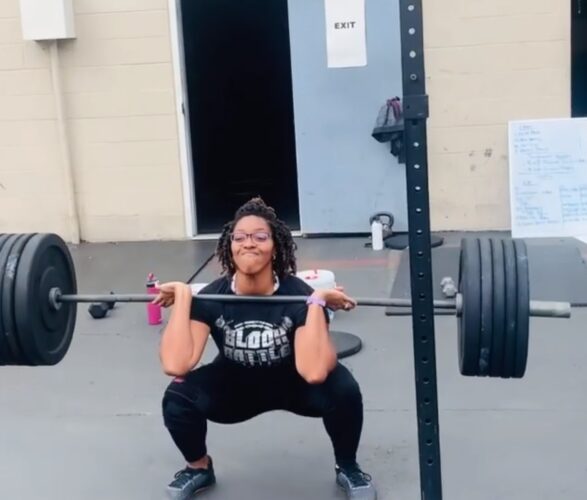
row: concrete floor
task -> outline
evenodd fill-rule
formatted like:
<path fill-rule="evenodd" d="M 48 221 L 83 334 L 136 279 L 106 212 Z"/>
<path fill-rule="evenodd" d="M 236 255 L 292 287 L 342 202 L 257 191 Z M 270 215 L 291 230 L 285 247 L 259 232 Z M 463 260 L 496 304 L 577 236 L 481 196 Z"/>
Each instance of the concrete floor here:
<path fill-rule="evenodd" d="M 162 499 L 166 483 L 183 463 L 161 422 L 160 397 L 169 380 L 160 370 L 157 351 L 161 326 L 147 326 L 144 305 L 120 304 L 106 320 L 92 320 L 80 304 L 76 334 L 69 353 L 59 366 L 47 368 L 0 367 L 0 498 L 26 500 L 139 500 Z M 444 498 L 454 500 L 584 500 L 587 495 L 587 434 L 584 429 L 587 400 L 584 388 L 587 381 L 585 313 L 579 309 L 571 320 L 533 319 L 529 364 L 525 379 L 513 381 L 464 378 L 458 373 L 455 318 L 436 317 L 438 383 Z M 358 378 L 364 394 L 365 422 L 359 458 L 364 469 L 373 475 L 381 500 L 416 500 L 420 498 L 411 327 L 411 317 L 386 317 L 381 308 L 360 308 L 350 313 L 337 313 L 333 327 L 360 335 L 364 343 L 363 351 L 342 361 Z M 200 498 L 252 500 L 344 499 L 334 482 L 331 448 L 320 421 L 277 412 L 235 426 L 210 425 L 208 444 L 215 461 L 218 486 Z M 73 249 L 81 292 L 98 291 L 141 292 L 147 272 L 154 271 L 162 280 L 187 279 L 210 254 L 214 246 L 204 242 L 86 245 Z M 350 294 L 358 296 L 388 296 L 400 252 L 373 252 L 364 246 L 364 239 L 334 240 L 300 240 L 299 269 L 319 267 L 331 269 Z M 211 262 L 194 281 L 208 281 L 215 277 L 218 267 Z M 204 360 L 214 357 L 216 349 L 209 347 Z"/>

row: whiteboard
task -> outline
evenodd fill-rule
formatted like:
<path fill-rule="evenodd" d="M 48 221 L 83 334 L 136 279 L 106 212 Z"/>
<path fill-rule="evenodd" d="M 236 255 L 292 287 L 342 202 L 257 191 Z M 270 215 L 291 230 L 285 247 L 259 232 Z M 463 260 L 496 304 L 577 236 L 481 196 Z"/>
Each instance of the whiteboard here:
<path fill-rule="evenodd" d="M 567 118 L 559 119 L 516 121 L 509 122 L 509 156 L 511 223 L 512 237 L 517 238 L 544 237 L 575 237 L 587 234 L 587 118 Z"/>

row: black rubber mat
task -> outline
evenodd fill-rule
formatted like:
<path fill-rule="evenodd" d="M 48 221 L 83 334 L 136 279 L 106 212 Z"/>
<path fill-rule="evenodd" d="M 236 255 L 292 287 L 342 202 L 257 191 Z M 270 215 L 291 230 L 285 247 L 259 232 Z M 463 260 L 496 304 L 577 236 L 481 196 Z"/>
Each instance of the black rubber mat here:
<path fill-rule="evenodd" d="M 536 244 L 528 243 L 528 254 L 530 277 L 530 294 L 532 300 L 542 300 L 565 301 L 574 304 L 583 304 L 587 302 L 587 266 L 584 261 L 577 243 L 571 239 L 559 244 Z M 440 284 L 442 278 L 448 276 L 453 278 L 454 282 L 458 284 L 458 264 L 460 248 L 456 246 L 444 246 L 432 249 L 433 287 L 435 300 L 442 300 L 447 298 L 442 295 Z M 409 250 L 403 251 L 397 273 L 391 291 L 391 298 L 410 299 Z M 410 308 L 386 308 L 385 315 L 403 315 L 410 314 Z M 435 314 L 453 314 L 452 311 L 435 309 Z"/>
<path fill-rule="evenodd" d="M 362 346 L 361 338 L 353 334 L 335 330 L 331 330 L 331 334 L 336 348 L 338 359 L 342 359 L 353 355 L 357 353 L 361 350 Z"/>

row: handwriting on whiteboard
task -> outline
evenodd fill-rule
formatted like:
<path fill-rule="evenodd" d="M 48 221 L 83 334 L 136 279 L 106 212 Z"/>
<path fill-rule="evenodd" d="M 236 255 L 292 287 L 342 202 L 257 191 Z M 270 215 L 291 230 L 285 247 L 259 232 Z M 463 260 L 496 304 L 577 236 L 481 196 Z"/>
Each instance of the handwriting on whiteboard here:
<path fill-rule="evenodd" d="M 509 124 L 510 189 L 512 232 L 514 237 L 552 237 L 575 236 L 587 233 L 587 119 L 561 119 L 552 120 L 514 121 Z"/>

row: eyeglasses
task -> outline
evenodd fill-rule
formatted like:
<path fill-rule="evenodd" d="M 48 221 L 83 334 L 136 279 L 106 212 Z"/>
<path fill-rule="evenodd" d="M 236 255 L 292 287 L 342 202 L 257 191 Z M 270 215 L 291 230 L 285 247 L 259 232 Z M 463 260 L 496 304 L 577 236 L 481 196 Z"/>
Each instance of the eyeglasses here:
<path fill-rule="evenodd" d="M 254 242 L 259 243 L 265 243 L 271 239 L 271 234 L 267 232 L 257 232 L 251 233 L 238 232 L 234 233 L 231 233 L 230 237 L 233 242 L 238 243 L 244 243 L 250 236 Z"/>

